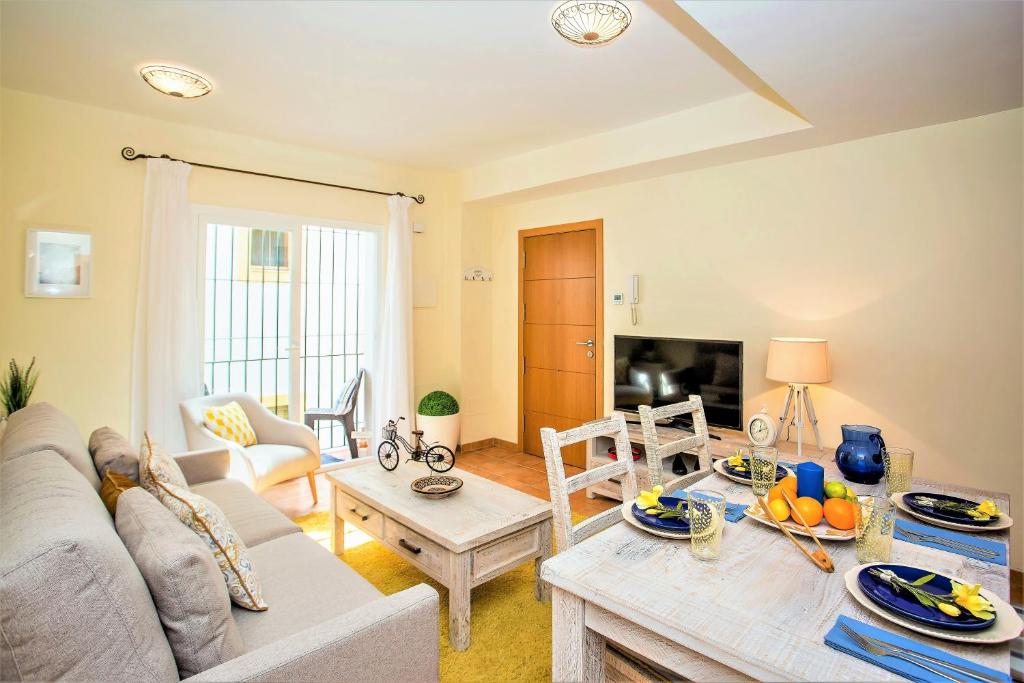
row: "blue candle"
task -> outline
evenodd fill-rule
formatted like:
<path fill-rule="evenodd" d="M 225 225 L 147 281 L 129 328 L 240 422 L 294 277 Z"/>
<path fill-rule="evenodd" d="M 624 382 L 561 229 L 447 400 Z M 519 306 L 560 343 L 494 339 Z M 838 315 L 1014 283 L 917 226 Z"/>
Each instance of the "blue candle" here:
<path fill-rule="evenodd" d="M 821 503 L 824 503 L 824 470 L 821 466 L 811 462 L 800 463 L 796 468 L 797 486 L 797 493 L 798 497 L 813 497 Z"/>

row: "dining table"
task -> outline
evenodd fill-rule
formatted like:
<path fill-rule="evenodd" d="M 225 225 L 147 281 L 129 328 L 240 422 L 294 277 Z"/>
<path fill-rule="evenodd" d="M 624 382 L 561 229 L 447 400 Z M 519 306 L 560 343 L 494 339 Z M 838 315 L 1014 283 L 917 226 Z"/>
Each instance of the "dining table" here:
<path fill-rule="evenodd" d="M 554 681 L 603 681 L 605 648 L 610 642 L 688 680 L 884 681 L 901 679 L 885 669 L 827 646 L 824 637 L 842 615 L 932 646 L 1000 672 L 1010 673 L 1010 644 L 966 644 L 933 638 L 901 627 L 862 607 L 847 590 L 843 575 L 858 564 L 854 541 L 822 541 L 836 567 L 834 573 L 825 573 L 800 552 L 780 530 L 747 517 L 735 523 L 725 521 L 719 560 L 701 561 L 692 556 L 688 541 L 656 537 L 622 521 L 543 562 L 541 577 L 553 586 L 552 676 Z M 979 584 L 1009 602 L 1010 567 L 893 539 L 890 562 L 924 568 Z M 974 500 L 991 499 L 1003 510 L 1009 510 L 1009 495 L 914 477 L 912 489 L 960 496 Z M 714 472 L 688 488 L 719 491 L 730 503 L 755 504 L 751 487 Z M 810 459 L 825 468 L 825 479 L 843 481 L 859 495 L 885 496 L 885 483 L 866 485 L 846 482 L 828 453 Z M 1009 544 L 1007 530 L 979 534 L 987 539 Z M 796 537 L 813 551 L 811 538 Z M 897 509 L 897 519 L 913 519 Z"/>

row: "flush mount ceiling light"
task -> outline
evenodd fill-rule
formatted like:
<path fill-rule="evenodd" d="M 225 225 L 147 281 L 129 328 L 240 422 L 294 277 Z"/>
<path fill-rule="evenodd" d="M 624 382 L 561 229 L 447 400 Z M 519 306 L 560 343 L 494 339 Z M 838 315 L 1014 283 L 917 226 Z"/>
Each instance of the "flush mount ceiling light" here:
<path fill-rule="evenodd" d="M 631 21 L 631 14 L 627 6 L 618 0 L 567 0 L 556 7 L 551 17 L 552 25 L 559 34 L 572 43 L 585 46 L 597 46 L 605 44 L 615 39 L 627 29 Z"/>
<path fill-rule="evenodd" d="M 162 93 L 175 97 L 188 99 L 200 97 L 210 92 L 212 88 L 210 81 L 198 74 L 177 67 L 162 65 L 151 65 L 142 68 L 139 72 L 148 85 Z"/>

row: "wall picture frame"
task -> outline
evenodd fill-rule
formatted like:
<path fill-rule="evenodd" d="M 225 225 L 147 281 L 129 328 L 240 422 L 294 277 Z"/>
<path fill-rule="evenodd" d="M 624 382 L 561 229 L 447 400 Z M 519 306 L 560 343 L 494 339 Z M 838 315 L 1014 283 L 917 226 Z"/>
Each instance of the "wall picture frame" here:
<path fill-rule="evenodd" d="M 91 296 L 92 237 L 90 233 L 56 228 L 29 228 L 26 235 L 25 297 L 72 298 L 86 298 Z"/>

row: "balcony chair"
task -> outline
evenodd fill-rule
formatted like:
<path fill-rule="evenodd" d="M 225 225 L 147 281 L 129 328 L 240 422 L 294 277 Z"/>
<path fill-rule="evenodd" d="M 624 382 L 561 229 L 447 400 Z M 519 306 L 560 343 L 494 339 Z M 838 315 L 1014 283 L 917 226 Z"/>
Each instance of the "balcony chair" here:
<path fill-rule="evenodd" d="M 366 371 L 361 369 L 353 379 L 348 382 L 339 395 L 333 409 L 329 408 L 311 408 L 306 410 L 304 414 L 304 424 L 315 432 L 316 422 L 320 420 L 330 420 L 342 422 L 344 426 L 345 435 L 351 458 L 354 459 L 358 457 L 358 448 L 352 436 L 355 426 L 354 420 L 360 388 Z"/>
<path fill-rule="evenodd" d="M 320 463 L 320 447 L 316 435 L 306 426 L 285 420 L 273 414 L 258 402 L 255 397 L 245 393 L 225 393 L 186 400 L 179 404 L 187 440 L 190 450 L 210 448 L 227 448 L 231 455 L 229 476 L 244 482 L 256 492 L 260 492 L 280 482 L 306 475 L 315 505 L 318 499 L 314 474 Z M 233 441 L 220 438 L 205 427 L 204 412 L 208 407 L 225 405 L 233 401 L 237 402 L 243 409 L 256 435 L 257 445 L 244 447 Z"/>

